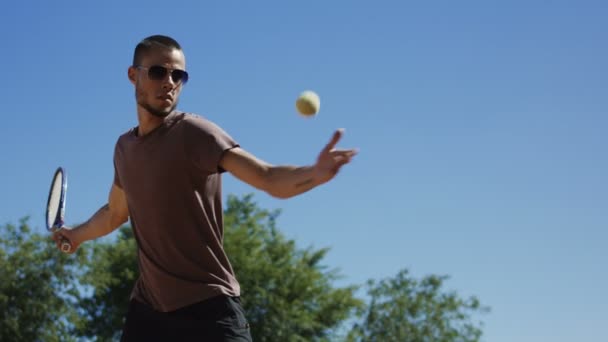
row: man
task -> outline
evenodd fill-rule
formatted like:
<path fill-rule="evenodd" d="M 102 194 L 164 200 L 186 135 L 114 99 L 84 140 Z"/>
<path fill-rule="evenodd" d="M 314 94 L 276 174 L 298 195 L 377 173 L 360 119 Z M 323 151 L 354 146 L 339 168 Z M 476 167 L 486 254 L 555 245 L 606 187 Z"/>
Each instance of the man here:
<path fill-rule="evenodd" d="M 221 174 L 226 171 L 243 181 L 278 198 L 288 198 L 303 193 L 332 179 L 343 165 L 347 164 L 356 153 L 353 149 L 341 150 L 334 149 L 342 134 L 341 130 L 336 131 L 330 141 L 320 153 L 314 166 L 273 166 L 257 158 L 238 145 L 224 130 L 205 118 L 176 110 L 180 92 L 188 79 L 184 54 L 178 42 L 167 36 L 156 35 L 144 39 L 135 49 L 132 66 L 128 68 L 128 78 L 135 87 L 138 125 L 121 136 L 116 143 L 114 158 L 115 175 L 108 202 L 86 222 L 71 229 L 61 230 L 52 237 L 59 244 L 65 238 L 72 244 L 72 254 L 83 242 L 109 234 L 130 218 L 138 248 L 139 277 L 133 289 L 122 335 L 122 341 L 179 340 L 230 341 L 251 341 L 249 327 L 240 303 L 240 287 L 223 247 L 223 215 L 221 199 Z"/>

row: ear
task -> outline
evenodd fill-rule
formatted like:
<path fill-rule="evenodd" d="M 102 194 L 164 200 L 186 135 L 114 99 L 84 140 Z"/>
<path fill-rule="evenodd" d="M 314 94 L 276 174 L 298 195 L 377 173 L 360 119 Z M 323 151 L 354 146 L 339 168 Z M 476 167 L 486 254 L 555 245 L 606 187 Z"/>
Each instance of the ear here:
<path fill-rule="evenodd" d="M 131 83 L 134 85 L 136 84 L 137 70 L 135 67 L 131 66 L 128 69 L 128 77 Z"/>

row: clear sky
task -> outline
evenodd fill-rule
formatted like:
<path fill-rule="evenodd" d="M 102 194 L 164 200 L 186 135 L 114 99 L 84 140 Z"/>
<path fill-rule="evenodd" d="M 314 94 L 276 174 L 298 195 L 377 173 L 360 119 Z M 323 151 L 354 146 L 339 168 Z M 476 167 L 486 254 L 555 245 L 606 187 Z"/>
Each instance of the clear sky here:
<path fill-rule="evenodd" d="M 604 1 L 339 1 L 37 1 L 6 1 L 0 14 L 3 119 L 0 128 L 1 176 L 4 195 L 0 209 L 1 225 L 30 214 L 32 224 L 43 232 L 44 207 L 52 172 L 61 164 L 69 173 L 67 219 L 70 224 L 88 219 L 106 200 L 113 176 L 112 155 L 117 136 L 136 124 L 134 92 L 126 74 L 136 42 L 151 34 L 170 34 L 184 45 L 191 81 L 183 91 L 179 109 L 204 115 L 224 128 L 249 151 L 274 164 L 310 164 L 336 127 L 347 128 L 341 147 L 359 147 L 361 153 L 332 183 L 290 200 L 278 200 L 238 182 L 230 174 L 225 177 L 224 195 L 253 193 L 263 208 L 283 210 L 278 226 L 301 246 L 332 247 L 325 264 L 339 268 L 345 277 L 339 284 L 362 284 L 366 279 L 390 277 L 406 267 L 418 278 L 431 273 L 451 275 L 446 287 L 465 296 L 476 295 L 493 310 L 483 317 L 486 342 L 608 341 L 608 272 L 608 152 L 608 3 Z M 314 120 L 297 116 L 293 102 L 299 93 L 310 88 L 321 94 L 321 111 Z"/>

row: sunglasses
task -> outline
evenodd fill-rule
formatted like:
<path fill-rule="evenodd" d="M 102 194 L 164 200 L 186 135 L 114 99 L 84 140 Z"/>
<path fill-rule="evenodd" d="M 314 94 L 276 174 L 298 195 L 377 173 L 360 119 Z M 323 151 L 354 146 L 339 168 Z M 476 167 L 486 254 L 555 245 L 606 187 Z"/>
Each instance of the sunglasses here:
<path fill-rule="evenodd" d="M 178 69 L 169 69 L 162 66 L 155 65 L 149 67 L 139 66 L 135 66 L 139 69 L 143 69 L 148 71 L 148 78 L 151 80 L 155 80 L 157 81 L 164 80 L 168 73 L 170 72 L 170 76 L 174 83 L 181 83 L 185 84 L 188 80 L 188 74 L 186 71 Z"/>

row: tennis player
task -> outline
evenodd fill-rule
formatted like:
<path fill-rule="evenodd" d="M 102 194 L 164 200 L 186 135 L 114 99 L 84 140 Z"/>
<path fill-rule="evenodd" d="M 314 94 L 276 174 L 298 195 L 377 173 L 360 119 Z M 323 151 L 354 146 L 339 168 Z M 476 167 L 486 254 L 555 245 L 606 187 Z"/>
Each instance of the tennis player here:
<path fill-rule="evenodd" d="M 210 341 L 251 341 L 249 326 L 240 299 L 241 290 L 223 246 L 223 214 L 221 192 L 221 175 L 226 171 L 254 187 L 278 198 L 288 198 L 301 194 L 333 179 L 342 167 L 351 161 L 357 150 L 335 148 L 343 132 L 338 129 L 320 152 L 315 163 L 309 166 L 276 166 L 261 160 L 245 150 L 224 130 L 205 117 L 176 110 L 180 94 L 188 79 L 184 53 L 177 41 L 167 36 L 157 35 L 145 38 L 135 48 L 132 65 L 128 69 L 128 77 L 135 89 L 138 125 L 119 137 L 114 150 L 114 178 L 107 204 L 101 207 L 88 221 L 75 227 L 61 230 L 52 237 L 59 244 L 61 238 L 69 239 L 73 252 L 84 242 L 109 234 L 130 219 L 138 247 L 139 276 L 133 289 L 122 333 L 122 341 L 183 340 Z"/>

